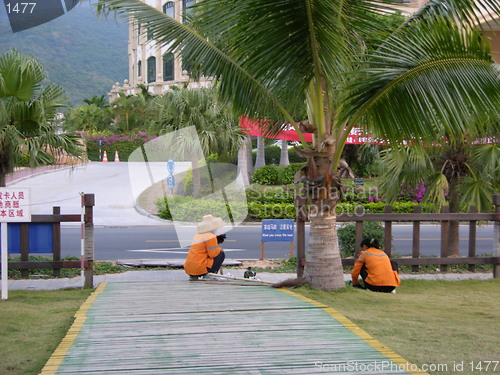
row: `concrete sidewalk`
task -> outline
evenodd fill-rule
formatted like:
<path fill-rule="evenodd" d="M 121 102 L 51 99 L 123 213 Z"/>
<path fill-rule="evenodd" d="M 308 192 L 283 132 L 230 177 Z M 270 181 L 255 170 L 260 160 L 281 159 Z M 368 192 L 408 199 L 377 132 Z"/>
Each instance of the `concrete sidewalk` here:
<path fill-rule="evenodd" d="M 134 270 L 122 273 L 94 276 L 94 286 L 96 287 L 103 282 L 133 282 L 146 281 L 155 282 L 162 281 L 166 282 L 187 280 L 188 277 L 183 270 Z M 80 277 L 74 278 L 38 279 L 16 280 L 9 280 L 9 290 L 52 290 L 81 287 L 83 283 Z M 453 281 L 470 279 L 483 280 L 493 279 L 493 273 L 444 273 L 442 274 L 399 274 L 402 280 L 410 279 L 433 280 L 448 280 Z M 258 278 L 264 281 L 273 282 L 277 282 L 297 277 L 294 273 L 263 273 L 256 274 Z M 239 277 L 243 277 L 244 269 L 224 269 L 224 274 Z M 350 274 L 343 274 L 346 281 L 351 279 Z"/>

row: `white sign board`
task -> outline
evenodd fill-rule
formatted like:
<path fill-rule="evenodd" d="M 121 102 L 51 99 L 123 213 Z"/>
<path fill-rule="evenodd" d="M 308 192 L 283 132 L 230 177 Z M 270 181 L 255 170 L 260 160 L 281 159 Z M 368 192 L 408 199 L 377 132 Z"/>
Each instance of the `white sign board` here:
<path fill-rule="evenodd" d="M 10 222 L 31 222 L 30 189 L 22 189 L 0 188 L 0 211 L 1 233 L 1 298 L 5 300 L 8 298 L 8 236 L 7 223 Z"/>

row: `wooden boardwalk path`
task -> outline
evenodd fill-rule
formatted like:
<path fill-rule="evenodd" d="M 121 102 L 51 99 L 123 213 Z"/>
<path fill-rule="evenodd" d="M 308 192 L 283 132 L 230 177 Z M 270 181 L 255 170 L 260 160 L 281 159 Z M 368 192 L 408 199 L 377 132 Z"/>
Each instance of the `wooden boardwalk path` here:
<path fill-rule="evenodd" d="M 403 371 L 414 367 L 379 343 L 332 309 L 300 298 L 290 293 L 263 286 L 243 286 L 226 283 L 205 284 L 201 282 L 175 281 L 168 282 L 109 283 L 100 287 L 81 308 L 70 331 L 44 368 L 41 374 L 130 374 L 134 375 L 157 374 L 311 374 L 315 373 L 370 374 L 425 374 L 419 371 Z"/>

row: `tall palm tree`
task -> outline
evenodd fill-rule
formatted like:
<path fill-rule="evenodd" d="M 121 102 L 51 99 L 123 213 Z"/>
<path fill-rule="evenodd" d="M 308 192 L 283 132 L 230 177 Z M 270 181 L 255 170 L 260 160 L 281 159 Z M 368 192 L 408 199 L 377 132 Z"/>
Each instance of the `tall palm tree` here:
<path fill-rule="evenodd" d="M 199 167 L 199 158 L 217 153 L 220 160 L 226 160 L 238 152 L 239 146 L 243 140 L 244 136 L 240 129 L 236 125 L 236 119 L 229 105 L 219 102 L 216 89 L 204 89 L 192 90 L 184 89 L 175 90 L 155 99 L 154 104 L 158 111 L 158 123 L 154 126 L 157 132 L 169 132 L 192 126 L 196 128 L 201 148 L 203 155 L 193 153 L 192 157 L 193 185 L 193 196 L 200 197 L 201 179 Z"/>
<path fill-rule="evenodd" d="M 22 153 L 29 155 L 29 165 L 34 166 L 53 163 L 55 157 L 65 155 L 80 156 L 81 150 L 77 139 L 74 135 L 62 134 L 56 134 L 55 129 L 51 124 L 55 117 L 57 109 L 66 105 L 63 89 L 54 83 L 42 84 L 46 77 L 42 65 L 34 58 L 13 50 L 0 55 L 0 186 L 5 186 L 5 175 L 12 172 Z"/>
<path fill-rule="evenodd" d="M 451 213 L 469 210 L 469 206 L 475 206 L 479 212 L 488 211 L 492 206 L 492 195 L 500 189 L 500 145 L 495 143 L 479 145 L 475 144 L 476 137 L 469 135 L 460 135 L 449 136 L 441 145 L 424 149 L 416 148 L 390 148 L 383 152 L 382 160 L 384 167 L 382 190 L 385 198 L 390 202 L 396 201 L 402 183 L 412 186 L 424 182 L 428 184 L 426 193 L 423 197 L 423 201 L 435 204 L 439 208 L 447 203 Z M 459 256 L 459 221 L 450 221 L 448 237 L 448 256 Z"/>
<path fill-rule="evenodd" d="M 493 66 L 488 45 L 476 28 L 486 5 L 489 14 L 498 19 L 500 8 L 499 0 L 431 0 L 413 16 L 396 28 L 388 30 L 382 16 L 393 12 L 387 0 L 245 0 L 200 0 L 193 8 L 197 23 L 182 24 L 137 0 L 100 0 L 98 4 L 100 11 L 132 16 L 141 23 L 151 25 L 150 30 L 159 44 L 169 47 L 200 67 L 203 74 L 218 81 L 222 95 L 246 115 L 270 119 L 269 134 L 276 134 L 281 123 L 290 123 L 296 130 L 303 147 L 298 153 L 309 159 L 302 178 L 305 185 L 309 207 L 310 239 L 306 257 L 305 278 L 315 288 L 329 290 L 344 287 L 344 281 L 337 237 L 335 207 L 339 199 L 337 169 L 342 151 L 352 126 L 361 126 L 395 143 L 405 140 L 430 142 L 442 128 L 452 133 L 481 117 L 496 111 L 499 106 L 498 70 Z M 302 131 L 313 132 L 314 143 L 306 144 Z M 308 119 L 296 118 L 305 102 Z"/>

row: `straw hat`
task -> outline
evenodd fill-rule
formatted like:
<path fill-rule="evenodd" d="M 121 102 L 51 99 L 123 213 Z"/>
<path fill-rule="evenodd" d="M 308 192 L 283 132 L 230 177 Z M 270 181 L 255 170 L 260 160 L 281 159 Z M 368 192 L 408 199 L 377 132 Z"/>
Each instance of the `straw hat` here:
<path fill-rule="evenodd" d="M 209 214 L 204 216 L 202 222 L 197 225 L 197 233 L 204 233 L 213 231 L 224 226 L 224 222 L 222 218 L 215 217 Z"/>

